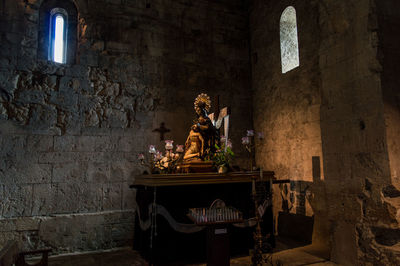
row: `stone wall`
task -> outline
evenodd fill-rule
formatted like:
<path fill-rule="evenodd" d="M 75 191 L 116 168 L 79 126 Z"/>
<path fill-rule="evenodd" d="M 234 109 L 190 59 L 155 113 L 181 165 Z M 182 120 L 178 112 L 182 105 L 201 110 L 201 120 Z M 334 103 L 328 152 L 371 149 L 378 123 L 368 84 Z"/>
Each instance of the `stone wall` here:
<path fill-rule="evenodd" d="M 260 1 L 254 1 L 251 7 L 250 20 L 251 48 L 252 58 L 252 84 L 254 91 L 254 116 L 255 130 L 265 132 L 265 141 L 259 144 L 256 155 L 257 163 L 265 169 L 270 169 L 275 171 L 277 178 L 282 179 L 290 178 L 291 183 L 281 186 L 275 190 L 274 201 L 276 220 L 280 211 L 312 216 L 314 212 L 306 198 L 310 191 L 311 185 L 314 180 L 317 182 L 324 177 L 322 172 L 317 173 L 322 161 L 320 121 L 320 107 L 321 103 L 318 48 L 320 40 L 318 26 L 318 7 L 315 1 Z M 299 46 L 300 66 L 286 73 L 282 74 L 280 43 L 280 18 L 282 13 L 288 6 L 292 6 L 296 9 Z"/>
<path fill-rule="evenodd" d="M 384 131 L 383 107 L 379 72 L 380 66 L 376 59 L 377 54 L 374 45 L 374 40 L 377 31 L 369 26 L 374 24 L 374 18 L 369 1 L 351 1 L 347 3 L 329 3 L 325 1 L 320 7 L 320 25 L 323 38 L 320 49 L 323 104 L 321 108 L 321 125 L 323 145 L 326 195 L 329 207 L 326 211 L 326 221 L 331 232 L 330 239 L 332 243 L 331 252 L 332 260 L 344 264 L 353 264 L 364 259 L 361 254 L 366 247 L 370 247 L 373 243 L 362 241 L 357 233 L 365 232 L 370 225 L 367 219 L 375 220 L 385 212 L 381 212 L 379 187 L 387 180 L 389 171 Z"/>
<path fill-rule="evenodd" d="M 396 1 L 286 1 L 253 1 L 250 24 L 252 56 L 252 79 L 254 90 L 254 121 L 260 130 L 267 130 L 267 141 L 260 146 L 257 153 L 257 161 L 265 167 L 275 170 L 280 178 L 291 178 L 295 192 L 297 184 L 308 185 L 309 191 L 305 196 L 314 214 L 313 246 L 321 250 L 328 250 L 332 261 L 345 265 L 383 264 L 394 265 L 399 263 L 398 202 L 399 195 L 397 175 L 398 167 L 398 136 L 399 132 L 397 78 L 396 67 L 398 55 L 397 50 L 398 36 L 394 33 L 397 29 L 398 11 Z M 280 14 L 287 5 L 293 5 L 297 11 L 300 52 L 300 67 L 282 75 L 280 71 L 280 61 L 278 31 Z M 277 199 L 276 209 L 281 206 L 284 211 L 290 211 L 290 200 L 285 199 L 285 190 L 276 192 L 275 198 L 282 197 L 282 206 Z M 302 144 L 306 144 L 297 155 L 294 151 Z M 313 137 L 305 137 L 307 132 L 315 132 Z M 305 114 L 312 114 L 311 119 Z M 302 179 L 306 182 L 295 182 Z"/>
<path fill-rule="evenodd" d="M 42 1 L 5 0 L 0 2 L 0 222 L 0 245 L 9 239 L 17 239 L 25 250 L 51 246 L 55 253 L 102 249 L 130 245 L 133 238 L 135 192 L 127 187 L 142 170 L 136 159 L 137 153 L 146 151 L 148 144 L 157 144 L 160 149 L 164 146 L 155 130 L 163 121 L 171 131 L 167 136 L 182 144 L 194 117 L 193 100 L 202 91 L 213 97 L 219 93 L 221 105 L 232 106 L 231 127 L 234 149 L 240 145 L 240 135 L 252 126 L 248 41 L 248 25 L 245 1 L 213 1 L 209 0 L 185 1 L 78 0 L 74 2 L 78 11 L 78 46 L 68 52 L 76 50 L 75 64 L 61 65 L 42 60 L 39 55 L 39 11 Z"/>
<path fill-rule="evenodd" d="M 386 124 L 386 128 L 390 162 L 391 166 L 391 174 L 393 182 L 396 186 L 400 186 L 400 144 L 398 137 L 400 130 L 400 118 L 399 114 L 400 110 L 400 93 L 398 89 L 400 84 L 400 81 L 397 76 L 398 60 L 400 56 L 399 43 L 400 45 L 400 39 L 395 33 L 400 26 L 398 20 L 400 18 L 399 3 L 395 1 L 390 1 L 380 2 L 376 1 L 376 5 L 378 37 L 378 58 L 382 66 L 382 87 L 384 99 L 384 105 Z"/>
<path fill-rule="evenodd" d="M 384 98 L 386 89 L 382 85 L 386 82 L 379 46 L 383 44 L 378 36 L 386 35 L 383 24 L 378 21 L 379 10 L 373 1 L 356 1 L 339 5 L 326 3 L 321 9 L 321 21 L 325 20 L 327 26 L 321 28 L 324 38 L 320 51 L 321 57 L 325 55 L 327 64 L 321 66 L 323 84 L 322 88 L 324 104 L 321 108 L 321 124 L 323 144 L 325 173 L 328 202 L 332 202 L 327 212 L 329 218 L 327 222 L 330 224 L 332 246 L 331 259 L 342 264 L 368 263 L 399 264 L 394 243 L 398 242 L 396 230 L 389 232 L 398 226 L 396 219 L 396 208 L 387 203 L 386 191 L 392 188 L 390 157 L 390 140 L 386 124 L 389 128 L 398 126 L 396 121 L 385 120 Z M 329 58 L 336 58 L 335 62 L 329 63 Z M 346 244 L 352 248 L 343 249 Z M 344 56 L 338 60 L 340 54 Z"/>
<path fill-rule="evenodd" d="M 399 36 L 395 33 L 399 29 L 400 10 L 400 6 L 398 1 L 375 1 L 373 5 L 377 22 L 375 26 L 377 33 L 376 45 L 378 46 L 377 57 L 382 67 L 381 80 L 381 84 L 383 96 L 386 136 L 390 170 L 390 181 L 383 184 L 382 193 L 382 199 L 385 210 L 389 211 L 390 222 L 373 227 L 373 236 L 378 246 L 382 248 L 384 256 L 394 260 L 393 255 L 398 257 L 400 253 L 400 249 L 394 247 L 400 242 L 400 232 L 399 228 L 400 216 L 400 179 L 399 175 L 400 171 L 400 143 L 399 139 L 400 133 L 400 93 L 399 89 L 400 81 L 398 77 L 398 62 L 400 58 L 400 49 L 399 51 L 400 40 Z"/>

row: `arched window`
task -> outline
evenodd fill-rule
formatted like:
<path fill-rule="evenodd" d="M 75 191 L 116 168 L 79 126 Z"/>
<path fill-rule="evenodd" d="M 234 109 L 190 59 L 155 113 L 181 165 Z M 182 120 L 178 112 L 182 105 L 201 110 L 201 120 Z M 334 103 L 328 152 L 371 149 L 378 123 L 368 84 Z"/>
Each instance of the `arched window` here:
<path fill-rule="evenodd" d="M 67 39 L 67 33 L 68 17 L 67 13 L 64 9 L 56 8 L 50 11 L 50 39 L 49 37 L 50 42 L 49 57 L 48 55 L 49 60 L 59 63 L 66 63 Z"/>
<path fill-rule="evenodd" d="M 285 73 L 299 66 L 300 65 L 299 58 L 299 54 L 298 37 L 297 28 L 296 11 L 294 7 L 290 6 L 283 11 L 280 20 L 280 37 L 281 55 L 282 73 Z"/>
<path fill-rule="evenodd" d="M 44 0 L 40 8 L 40 26 L 39 31 L 38 58 L 64 64 L 72 64 L 75 62 L 75 58 L 77 42 L 77 10 L 72 0 Z"/>

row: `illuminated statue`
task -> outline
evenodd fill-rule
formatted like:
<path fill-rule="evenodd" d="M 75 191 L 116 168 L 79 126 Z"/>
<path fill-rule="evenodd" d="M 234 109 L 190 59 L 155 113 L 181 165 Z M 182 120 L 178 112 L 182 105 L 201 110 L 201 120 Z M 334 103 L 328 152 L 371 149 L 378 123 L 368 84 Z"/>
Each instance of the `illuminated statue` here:
<path fill-rule="evenodd" d="M 198 159 L 196 160 L 201 160 L 202 157 L 204 152 L 204 139 L 199 131 L 199 126 L 197 125 L 193 125 L 190 132 L 185 144 L 185 151 L 183 159 L 186 161 L 193 160 Z"/>
<path fill-rule="evenodd" d="M 184 161 L 191 161 L 195 158 L 198 160 L 202 160 L 215 151 L 215 142 L 218 138 L 217 137 L 217 132 L 209 117 L 208 118 L 208 113 L 211 107 L 211 102 L 210 98 L 207 94 L 201 93 L 203 94 L 198 95 L 194 103 L 194 108 L 198 118 L 194 120 L 194 124 L 191 128 L 190 132 L 185 145 Z"/>

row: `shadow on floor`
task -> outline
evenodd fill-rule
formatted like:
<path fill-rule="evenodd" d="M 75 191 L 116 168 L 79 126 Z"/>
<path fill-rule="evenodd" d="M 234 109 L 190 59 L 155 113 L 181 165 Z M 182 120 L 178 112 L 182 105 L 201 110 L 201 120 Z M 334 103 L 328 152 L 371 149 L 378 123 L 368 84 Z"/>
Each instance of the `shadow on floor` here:
<path fill-rule="evenodd" d="M 112 250 L 99 252 L 75 254 L 58 255 L 54 256 L 50 256 L 49 261 L 49 266 L 143 266 L 148 265 L 148 263 L 140 256 L 138 252 L 133 250 L 130 248 L 121 248 L 123 249 Z M 29 263 L 33 263 L 38 260 L 30 260 Z"/>
<path fill-rule="evenodd" d="M 79 254 L 58 255 L 49 257 L 49 266 L 124 266 L 149 265 L 140 255 L 137 251 L 132 250 L 130 247 L 120 249 L 98 252 Z M 276 247 L 272 256 L 272 261 L 273 265 L 298 266 L 303 265 L 324 266 L 337 265 L 326 260 L 326 254 L 321 253 L 319 248 L 286 238 L 278 237 Z M 251 265 L 251 259 L 248 255 L 244 257 L 232 258 L 231 263 L 232 266 L 244 266 Z M 172 264 L 175 266 L 178 265 L 186 265 L 195 266 L 206 265 L 205 263 L 199 264 L 186 264 L 182 262 Z M 32 260 L 31 264 L 36 260 Z"/>

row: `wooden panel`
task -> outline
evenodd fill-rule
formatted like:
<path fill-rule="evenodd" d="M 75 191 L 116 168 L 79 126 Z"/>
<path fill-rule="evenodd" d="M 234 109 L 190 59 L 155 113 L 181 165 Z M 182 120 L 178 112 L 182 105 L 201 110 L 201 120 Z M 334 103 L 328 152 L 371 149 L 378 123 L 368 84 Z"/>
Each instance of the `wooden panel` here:
<path fill-rule="evenodd" d="M 172 186 L 187 185 L 210 184 L 237 183 L 245 183 L 250 182 L 254 179 L 257 179 L 257 181 L 261 181 L 275 180 L 274 172 L 270 171 L 263 171 L 261 177 L 259 171 L 255 171 L 251 172 L 232 172 L 224 174 L 212 173 L 200 173 L 178 174 L 167 174 L 147 175 L 143 175 L 137 176 L 131 188 L 139 185 L 146 186 L 156 187 L 161 186 Z"/>

